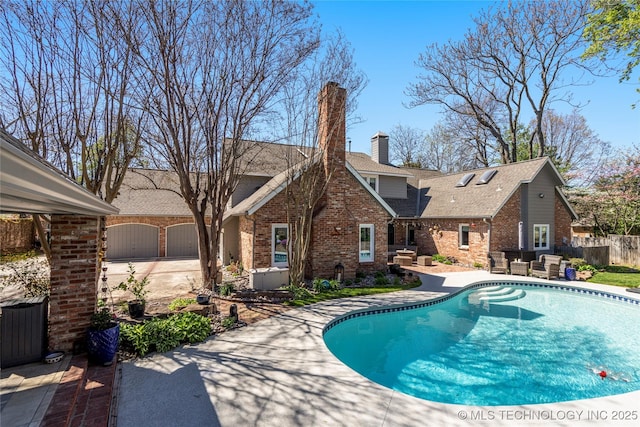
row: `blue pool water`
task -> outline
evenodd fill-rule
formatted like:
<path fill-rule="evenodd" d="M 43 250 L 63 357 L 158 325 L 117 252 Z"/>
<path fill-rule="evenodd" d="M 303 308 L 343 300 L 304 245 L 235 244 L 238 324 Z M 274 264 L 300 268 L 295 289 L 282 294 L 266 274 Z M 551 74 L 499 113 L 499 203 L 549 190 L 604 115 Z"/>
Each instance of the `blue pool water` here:
<path fill-rule="evenodd" d="M 523 285 L 519 286 L 496 286 L 471 289 L 429 306 L 398 311 L 382 310 L 335 320 L 325 328 L 324 340 L 331 352 L 348 366 L 376 383 L 419 398 L 446 403 L 474 405 L 513 405 L 567 401 L 618 394 L 640 390 L 640 305 L 572 291 Z M 607 372 L 602 380 L 601 371 Z"/>

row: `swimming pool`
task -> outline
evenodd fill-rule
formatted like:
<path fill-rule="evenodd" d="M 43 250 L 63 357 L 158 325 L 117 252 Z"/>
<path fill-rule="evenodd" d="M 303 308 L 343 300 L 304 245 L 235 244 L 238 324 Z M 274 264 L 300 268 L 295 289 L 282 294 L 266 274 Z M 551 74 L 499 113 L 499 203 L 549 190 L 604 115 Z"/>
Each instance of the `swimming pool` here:
<path fill-rule="evenodd" d="M 333 320 L 324 328 L 325 343 L 332 353 L 348 366 L 376 383 L 416 397 L 437 402 L 473 405 L 514 405 L 568 401 L 626 393 L 640 389 L 640 303 L 636 300 L 578 288 L 530 283 L 484 283 L 473 285 L 464 291 L 437 300 L 403 306 L 373 309 L 351 313 Z"/>

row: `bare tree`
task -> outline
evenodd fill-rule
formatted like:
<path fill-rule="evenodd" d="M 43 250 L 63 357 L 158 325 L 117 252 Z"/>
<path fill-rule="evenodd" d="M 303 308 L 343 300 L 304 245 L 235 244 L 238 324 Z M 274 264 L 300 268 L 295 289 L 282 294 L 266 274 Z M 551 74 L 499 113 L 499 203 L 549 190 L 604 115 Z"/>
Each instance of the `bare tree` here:
<path fill-rule="evenodd" d="M 284 190 L 286 198 L 287 221 L 289 228 L 289 276 L 291 285 L 299 285 L 303 282 L 308 262 L 314 216 L 320 208 L 321 200 L 332 176 L 334 168 L 340 166 L 332 163 L 333 155 L 325 151 L 326 141 L 343 132 L 347 122 L 336 121 L 328 123 L 318 120 L 321 116 L 320 105 L 325 105 L 332 111 L 344 109 L 345 113 L 353 114 L 357 105 L 356 99 L 366 85 L 366 79 L 363 73 L 358 70 L 354 62 L 352 49 L 340 32 L 334 37 L 324 40 L 321 47 L 301 71 L 300 77 L 288 84 L 285 94 L 283 129 L 284 139 L 290 142 L 292 147 L 287 158 L 286 185 Z M 324 158 L 329 162 L 330 168 L 325 168 Z"/>
<path fill-rule="evenodd" d="M 461 139 L 461 133 L 459 128 L 452 128 L 445 122 L 443 121 L 438 123 L 427 133 L 425 141 L 425 156 L 426 162 L 423 167 L 430 169 L 438 170 L 446 174 L 472 169 L 480 166 L 476 160 L 477 156 L 475 148 L 471 146 L 469 142 Z"/>
<path fill-rule="evenodd" d="M 128 3 L 113 4 L 106 0 L 86 2 L 69 0 L 56 2 L 55 7 L 36 0 L 0 2 L 0 44 L 2 48 L 0 58 L 3 126 L 27 143 L 31 148 L 89 190 L 109 203 L 114 200 L 130 163 L 139 152 L 142 141 L 139 129 L 145 120 L 144 112 L 133 107 L 129 96 L 133 89 L 130 77 L 132 72 L 131 51 L 121 31 L 127 32 L 134 21 L 135 9 Z M 50 255 L 43 227 L 37 215 L 34 221 L 45 253 Z"/>
<path fill-rule="evenodd" d="M 535 124 L 529 140 L 529 158 L 543 156 L 546 152 L 545 138 L 541 128 L 544 114 L 549 104 L 556 100 L 571 100 L 566 92 L 555 93 L 573 83 L 562 81 L 562 72 L 569 68 L 588 70 L 588 63 L 579 62 L 583 43 L 581 36 L 586 16 L 590 9 L 588 2 L 568 2 L 555 0 L 542 2 L 510 2 L 505 6 L 487 10 L 475 19 L 476 28 L 467 32 L 463 40 L 442 45 L 432 44 L 419 58 L 416 64 L 426 72 L 408 90 L 413 106 L 425 104 L 440 104 L 445 111 L 470 118 L 491 135 L 502 163 L 517 162 L 518 128 L 529 110 L 533 115 Z M 534 141 L 538 149 L 534 153 Z"/>
<path fill-rule="evenodd" d="M 391 159 L 396 162 L 399 162 L 402 166 L 422 168 L 426 166 L 427 160 L 425 156 L 425 132 L 419 129 L 397 124 L 392 129 L 389 136 Z"/>
<path fill-rule="evenodd" d="M 573 110 L 571 114 L 566 115 L 558 113 L 552 110 L 548 110 L 542 121 L 541 129 L 545 136 L 549 154 L 553 157 L 554 162 L 569 184 L 581 186 L 586 186 L 593 182 L 603 164 L 610 152 L 610 144 L 601 140 L 589 127 L 584 116 L 580 115 L 577 110 Z"/>
<path fill-rule="evenodd" d="M 211 288 L 216 275 L 218 252 L 224 210 L 248 162 L 239 159 L 255 158 L 259 154 L 250 137 L 273 110 L 283 86 L 295 76 L 295 71 L 318 46 L 317 31 L 310 21 L 311 9 L 310 5 L 291 2 L 230 0 L 221 2 L 193 1 L 181 2 L 142 0 L 135 5 L 142 12 L 138 28 L 129 32 L 127 40 L 141 69 L 134 77 L 139 82 L 138 103 L 152 116 L 154 126 L 149 132 L 160 158 L 176 172 L 180 185 L 180 191 L 195 220 L 203 285 Z"/>

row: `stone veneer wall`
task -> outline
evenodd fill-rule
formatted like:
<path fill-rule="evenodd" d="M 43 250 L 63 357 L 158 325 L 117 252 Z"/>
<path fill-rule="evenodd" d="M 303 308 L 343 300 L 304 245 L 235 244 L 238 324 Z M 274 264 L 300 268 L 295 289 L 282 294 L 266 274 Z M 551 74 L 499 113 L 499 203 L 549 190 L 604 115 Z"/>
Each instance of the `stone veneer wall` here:
<path fill-rule="evenodd" d="M 73 215 L 51 215 L 51 278 L 49 326 L 49 350 L 71 351 L 75 342 L 84 342 L 91 315 L 95 312 L 96 306 L 99 269 L 98 261 L 101 244 L 101 233 L 102 221 L 100 217 Z"/>

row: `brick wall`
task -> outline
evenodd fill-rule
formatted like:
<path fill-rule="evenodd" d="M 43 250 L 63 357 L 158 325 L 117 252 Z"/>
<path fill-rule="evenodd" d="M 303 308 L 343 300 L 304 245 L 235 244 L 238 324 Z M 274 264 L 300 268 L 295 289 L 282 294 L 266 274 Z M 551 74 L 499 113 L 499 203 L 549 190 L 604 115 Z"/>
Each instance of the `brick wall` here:
<path fill-rule="evenodd" d="M 555 213 L 555 229 L 554 244 L 558 246 L 571 244 L 572 236 L 572 226 L 571 228 L 572 218 L 570 212 L 565 206 L 560 197 L 556 196 L 554 205 Z"/>
<path fill-rule="evenodd" d="M 487 250 L 489 239 L 489 226 L 490 225 L 477 218 L 461 219 L 425 220 L 420 229 L 416 229 L 415 233 L 417 242 L 419 246 L 419 252 L 432 255 L 437 253 L 438 254 L 455 258 L 458 262 L 468 266 L 472 266 L 477 263 L 482 265 L 486 265 L 487 259 Z M 459 231 L 461 223 L 469 226 L 469 243 L 467 248 L 461 248 L 459 244 Z"/>
<path fill-rule="evenodd" d="M 519 242 L 519 223 L 521 219 L 521 191 L 519 190 L 511 197 L 497 215 L 494 217 L 491 234 L 491 246 L 490 251 L 501 251 L 505 249 L 517 249 Z"/>
<path fill-rule="evenodd" d="M 101 221 L 99 217 L 64 215 L 51 215 L 51 281 L 49 327 L 49 350 L 71 351 L 75 342 L 84 342 L 91 315 L 95 312 L 97 296 L 97 282 L 99 272 L 98 255 L 101 243 Z"/>
<path fill-rule="evenodd" d="M 456 258 L 460 263 L 470 266 L 477 264 L 487 265 L 487 251 L 496 251 L 511 248 L 518 248 L 518 225 L 520 218 L 520 192 L 516 192 L 507 202 L 489 225 L 480 218 L 446 219 L 435 220 L 423 219 L 415 230 L 415 238 L 419 253 L 432 255 L 437 253 L 442 255 Z M 461 224 L 469 224 L 469 248 L 459 248 L 459 228 Z M 394 226 L 396 244 L 402 244 L 404 241 L 406 221 L 397 221 Z M 414 219 L 409 222 L 419 222 Z"/>

